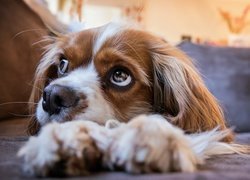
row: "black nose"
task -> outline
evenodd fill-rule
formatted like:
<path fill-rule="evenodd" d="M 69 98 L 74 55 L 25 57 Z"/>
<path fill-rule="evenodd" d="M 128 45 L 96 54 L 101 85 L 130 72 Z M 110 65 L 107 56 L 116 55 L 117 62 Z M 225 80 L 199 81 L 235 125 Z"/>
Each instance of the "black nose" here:
<path fill-rule="evenodd" d="M 75 91 L 72 89 L 71 88 L 59 85 L 49 85 L 44 89 L 43 96 L 43 100 L 42 105 L 43 109 L 51 115 L 54 114 L 59 114 L 62 109 L 63 108 L 67 108 L 72 107 L 76 105 L 79 99 L 76 95 Z"/>

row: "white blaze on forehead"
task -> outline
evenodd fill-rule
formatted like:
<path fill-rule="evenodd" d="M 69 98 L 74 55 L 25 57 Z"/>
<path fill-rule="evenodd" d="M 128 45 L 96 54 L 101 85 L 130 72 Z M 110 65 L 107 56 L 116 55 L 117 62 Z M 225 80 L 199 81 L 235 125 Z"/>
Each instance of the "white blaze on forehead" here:
<path fill-rule="evenodd" d="M 57 79 L 49 84 L 54 84 L 58 84 L 70 87 L 77 90 L 77 89 L 85 87 L 91 87 L 98 86 L 99 82 L 98 74 L 92 62 L 92 63 L 88 64 L 90 65 L 86 67 L 85 68 L 81 67 L 74 70 L 70 72 L 67 76 Z"/>
<path fill-rule="evenodd" d="M 106 40 L 110 38 L 116 34 L 124 29 L 124 26 L 120 24 L 112 23 L 111 23 L 107 25 L 102 27 L 99 31 L 99 33 L 95 42 L 94 41 L 93 54 L 95 54 L 99 51 L 102 46 L 106 41 Z"/>

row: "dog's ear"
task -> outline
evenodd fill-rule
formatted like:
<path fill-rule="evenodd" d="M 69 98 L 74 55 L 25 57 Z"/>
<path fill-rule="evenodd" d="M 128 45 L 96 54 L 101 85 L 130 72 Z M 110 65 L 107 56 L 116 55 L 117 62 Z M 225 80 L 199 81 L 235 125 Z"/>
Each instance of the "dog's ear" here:
<path fill-rule="evenodd" d="M 216 99 L 209 91 L 205 85 L 201 77 L 189 58 L 182 52 L 176 48 L 169 45 L 161 40 L 158 41 L 151 44 L 150 51 L 154 69 L 154 107 L 155 111 L 165 115 L 169 121 L 188 132 L 192 133 L 209 130 L 218 126 L 222 129 L 226 129 L 223 113 Z M 225 140 L 229 141 L 232 140 L 232 136 L 228 136 Z"/>
<path fill-rule="evenodd" d="M 57 73 L 57 68 L 55 64 L 53 59 L 54 59 L 57 53 L 57 48 L 55 44 L 55 37 L 50 37 L 51 41 L 50 40 L 50 44 L 45 47 L 45 52 L 36 70 L 33 86 L 33 87 L 29 101 L 29 109 L 30 113 L 32 116 L 28 125 L 27 133 L 30 135 L 36 135 L 39 131 L 41 127 L 35 116 L 36 110 L 37 105 L 40 99 L 43 92 L 44 87 L 54 78 L 56 77 Z"/>

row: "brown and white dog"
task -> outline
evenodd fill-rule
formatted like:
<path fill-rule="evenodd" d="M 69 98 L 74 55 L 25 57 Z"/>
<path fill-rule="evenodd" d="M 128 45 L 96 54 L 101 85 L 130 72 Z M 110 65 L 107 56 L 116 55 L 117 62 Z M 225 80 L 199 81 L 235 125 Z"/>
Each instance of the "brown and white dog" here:
<path fill-rule="evenodd" d="M 31 137 L 25 146 L 20 150 L 19 155 L 25 158 L 25 169 L 30 173 L 43 176 L 54 174 L 59 172 L 68 175 L 78 175 L 85 174 L 98 167 L 112 169 L 118 168 L 133 173 L 139 173 L 156 171 L 160 172 L 179 171 L 191 172 L 196 170 L 198 164 L 202 163 L 204 159 L 214 155 L 245 151 L 244 147 L 230 143 L 232 139 L 232 134 L 226 127 L 222 111 L 216 100 L 206 87 L 191 60 L 183 53 L 160 38 L 139 30 L 128 28 L 115 24 L 109 24 L 101 27 L 51 38 L 51 44 L 47 46 L 46 53 L 37 69 L 34 87 L 31 98 L 33 102 L 38 102 L 37 107 L 32 107 L 37 117 L 30 123 L 29 132 L 33 135 L 38 133 L 40 127 L 45 126 L 37 137 Z"/>

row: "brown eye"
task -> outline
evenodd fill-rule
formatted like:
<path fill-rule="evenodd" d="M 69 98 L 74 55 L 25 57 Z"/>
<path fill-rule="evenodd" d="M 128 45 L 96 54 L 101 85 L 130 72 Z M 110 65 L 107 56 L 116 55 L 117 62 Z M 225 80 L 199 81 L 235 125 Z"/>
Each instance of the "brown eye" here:
<path fill-rule="evenodd" d="M 59 62 L 61 63 L 58 65 L 58 74 L 62 76 L 63 75 L 66 73 L 67 73 L 68 69 L 69 62 L 67 61 L 69 60 L 63 59 Z"/>
<path fill-rule="evenodd" d="M 115 85 L 122 87 L 129 85 L 132 81 L 132 79 L 131 75 L 127 72 L 121 69 L 118 69 L 114 71 L 110 78 L 110 82 Z"/>

